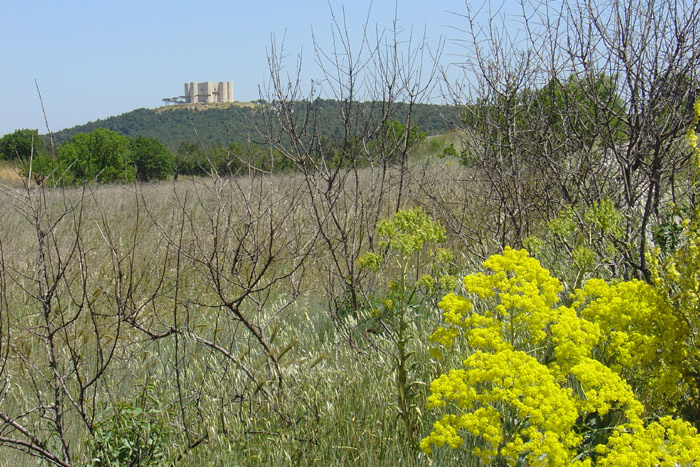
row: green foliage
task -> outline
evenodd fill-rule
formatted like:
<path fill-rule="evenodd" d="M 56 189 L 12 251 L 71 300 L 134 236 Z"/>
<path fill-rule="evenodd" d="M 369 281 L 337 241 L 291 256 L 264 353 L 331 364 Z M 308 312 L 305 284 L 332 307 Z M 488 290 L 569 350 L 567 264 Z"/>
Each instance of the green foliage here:
<path fill-rule="evenodd" d="M 445 136 L 434 136 L 427 139 L 427 133 L 425 133 L 426 137 L 423 139 L 422 144 L 426 153 L 430 155 L 436 155 L 439 157 L 441 156 L 443 151 L 449 146 L 445 142 Z"/>
<path fill-rule="evenodd" d="M 502 255 L 494 255 L 483 264 L 487 272 L 469 275 L 463 280 L 468 296 L 449 294 L 440 302 L 445 325 L 438 328 L 431 339 L 442 348 L 437 354 L 469 349 L 460 367 L 432 381 L 428 407 L 447 413 L 434 424 L 432 433 L 422 441 L 421 447 L 427 454 L 446 444 L 455 449 L 465 446 L 485 462 L 503 465 L 638 465 L 638 459 L 654 459 L 674 465 L 689 465 L 700 457 L 700 436 L 687 422 L 666 417 L 659 423 L 644 424 L 642 401 L 658 411 L 661 407 L 655 397 L 672 401 L 682 399 L 684 391 L 676 385 L 682 362 L 675 342 L 685 334 L 683 320 L 678 320 L 664 304 L 663 294 L 641 281 L 620 282 L 612 286 L 601 280 L 589 281 L 584 288 L 576 291 L 572 306 L 559 305 L 562 284 L 524 250 L 517 251 L 506 248 Z"/>
<path fill-rule="evenodd" d="M 454 143 L 452 143 L 445 147 L 444 146 L 442 153 L 439 155 L 442 157 L 457 157 L 457 151 L 454 146 Z"/>
<path fill-rule="evenodd" d="M 250 166 L 266 171 L 285 171 L 292 167 L 291 161 L 277 150 L 252 141 L 250 137 L 269 125 L 269 113 L 275 112 L 275 102 L 263 105 L 198 108 L 186 107 L 155 110 L 140 109 L 118 116 L 57 132 L 53 135 L 59 144 L 69 144 L 70 138 L 86 133 L 92 134 L 96 126 L 132 138 L 143 137 L 150 141 L 158 140 L 173 153 L 174 174 L 204 176 L 215 172 L 221 175 L 239 174 Z M 395 119 L 389 121 L 378 131 L 370 145 L 373 152 L 386 150 L 390 160 L 398 160 L 401 151 L 406 151 L 422 142 L 428 133 L 434 134 L 446 131 L 450 127 L 441 115 L 455 114 L 453 107 L 443 106 L 438 113 L 432 106 L 418 103 L 412 111 L 413 124 L 407 135 L 405 125 L 400 123 L 408 111 L 404 104 L 397 104 L 393 110 Z M 331 165 L 336 166 L 349 163 L 341 154 L 350 151 L 343 128 L 337 117 L 341 113 L 340 102 L 317 99 L 312 102 L 295 102 L 296 115 L 301 115 L 308 106 L 318 111 L 317 128 L 320 139 L 314 143 L 322 146 L 323 157 L 327 157 Z M 133 161 L 137 166 L 136 176 L 140 179 L 159 179 L 164 178 L 169 163 L 161 148 L 152 147 L 149 151 L 156 151 L 157 161 L 139 157 L 134 152 Z M 381 116 L 381 106 L 373 102 L 361 103 L 363 117 L 370 119 Z M 78 181 L 82 179 L 79 174 L 65 173 L 63 183 L 75 175 Z M 38 170 L 47 165 L 56 168 L 55 164 L 37 163 Z M 358 150 L 364 149 L 360 141 L 356 141 Z M 45 177 L 49 172 L 39 172 L 39 178 Z M 282 135 L 281 144 L 286 144 L 288 139 Z M 62 171 L 66 173 L 66 167 L 61 166 Z"/>
<path fill-rule="evenodd" d="M 140 181 L 159 180 L 167 179 L 173 173 L 174 159 L 169 150 L 158 140 L 154 138 L 146 138 L 140 136 L 130 141 L 130 147 L 134 164 L 136 169 L 136 176 Z"/>
<path fill-rule="evenodd" d="M 624 139 L 623 126 L 617 116 L 622 114 L 625 104 L 617 92 L 614 78 L 602 74 L 592 78 L 578 78 L 572 74 L 566 82 L 554 79 L 544 87 L 534 93 L 530 112 L 545 119 L 549 126 L 549 135 L 543 135 L 542 143 L 546 142 L 558 151 L 565 154 L 580 147 L 590 147 L 598 139 L 602 137 L 619 141 Z M 608 115 L 600 115 L 600 103 L 604 103 Z M 528 122 L 521 122 L 522 128 L 528 128 Z M 613 134 L 599 134 L 604 129 Z M 605 122 L 605 127 L 600 123 Z"/>
<path fill-rule="evenodd" d="M 56 158 L 45 155 L 32 159 L 30 169 L 30 161 L 26 160 L 23 164 L 23 175 L 29 175 L 31 169 L 32 179 L 38 184 L 46 182 L 51 185 L 50 180 L 45 180 L 50 176 L 54 174 L 60 174 L 65 172 L 65 168 L 62 169 Z"/>
<path fill-rule="evenodd" d="M 616 116 L 622 113 L 624 104 L 615 87 L 615 80 L 603 74 L 595 77 L 576 78 L 573 74 L 565 83 L 555 78 L 540 89 L 524 89 L 516 95 L 505 95 L 496 97 L 493 102 L 482 101 L 477 103 L 472 110 L 474 117 L 469 121 L 483 133 L 488 134 L 486 157 L 503 157 L 507 159 L 517 156 L 513 151 L 518 151 L 519 157 L 534 158 L 543 154 L 569 157 L 582 148 L 589 148 L 601 137 L 618 142 L 624 139 L 623 126 Z M 600 112 L 601 103 L 605 103 L 606 115 Z M 472 160 L 462 155 L 463 162 Z M 609 133 L 601 134 L 602 129 Z M 513 131 L 504 131 L 511 127 Z"/>
<path fill-rule="evenodd" d="M 75 183 L 96 182 L 100 183 L 119 182 L 129 182 L 134 180 L 135 170 L 132 162 L 129 138 L 112 131 L 100 128 L 89 133 L 75 135 L 70 141 L 59 147 L 57 164 L 61 172 L 53 177 L 62 177 L 59 183 Z"/>
<path fill-rule="evenodd" d="M 174 153 L 183 142 L 197 143 L 207 150 L 214 146 L 225 146 L 231 141 L 243 142 L 248 141 L 250 135 L 257 135 L 257 129 L 266 128 L 268 121 L 268 112 L 274 112 L 275 103 L 264 103 L 243 106 L 237 105 L 227 106 L 171 107 L 164 109 L 139 109 L 120 115 L 56 132 L 54 136 L 59 144 L 69 140 L 74 135 L 91 131 L 98 127 L 108 129 L 132 138 L 140 136 L 158 139 Z M 310 106 L 321 111 L 317 121 L 319 133 L 328 140 L 342 139 L 344 132 L 337 116 L 342 115 L 341 103 L 334 100 L 317 99 L 310 102 L 302 101 L 293 103 L 296 114 L 301 114 Z M 452 106 L 436 106 L 425 104 L 414 104 L 412 111 L 412 122 L 430 134 L 438 134 L 446 132 L 450 127 L 448 119 L 456 116 L 457 110 Z M 380 103 L 365 102 L 356 104 L 363 109 L 362 114 L 367 119 L 376 119 L 384 110 Z M 404 121 L 409 108 L 406 104 L 396 103 L 394 110 L 394 118 L 399 121 Z"/>
<path fill-rule="evenodd" d="M 33 177 L 37 183 L 46 183 L 50 185 L 64 185 L 90 183 L 130 182 L 137 178 L 142 181 L 167 179 L 174 170 L 174 158 L 164 145 L 154 138 L 138 137 L 132 140 L 113 131 L 102 129 L 98 129 L 88 133 L 77 134 L 68 142 L 61 145 L 55 158 L 45 155 L 33 159 L 31 170 Z M 23 171 L 28 174 L 30 169 L 27 160 Z"/>
<path fill-rule="evenodd" d="M 388 160 L 399 160 L 400 154 L 404 154 L 412 148 L 423 141 L 427 136 L 427 132 L 421 131 L 417 126 L 413 125 L 408 131 L 406 125 L 394 119 L 395 120 L 388 120 L 384 123 L 379 140 L 375 143 L 378 151 L 386 150 L 391 151 Z"/>
<path fill-rule="evenodd" d="M 144 389 L 143 393 L 136 399 L 136 406 L 125 402 L 115 404 L 112 408 L 102 414 L 102 420 L 95 425 L 92 435 L 86 443 L 87 453 L 90 459 L 89 465 L 103 467 L 138 466 L 158 465 L 164 461 L 171 439 L 171 431 L 164 414 L 159 407 L 154 385 L 149 384 Z"/>
<path fill-rule="evenodd" d="M 201 145 L 188 142 L 182 142 L 175 153 L 174 160 L 174 170 L 176 174 L 193 175 L 207 175 L 210 165 L 205 152 Z"/>
<path fill-rule="evenodd" d="M 684 228 L 680 219 L 687 218 L 687 209 L 675 209 L 677 215 L 670 216 L 670 218 L 653 229 L 653 237 L 654 243 L 659 249 L 659 253 L 666 255 L 673 254 L 681 244 Z"/>
<path fill-rule="evenodd" d="M 524 241 L 524 245 L 539 259 L 551 269 L 564 281 L 568 291 L 572 291 L 581 285 L 585 278 L 595 276 L 609 278 L 613 277 L 623 259 L 621 258 L 619 248 L 623 234 L 622 229 L 623 217 L 610 200 L 604 199 L 593 203 L 591 207 L 577 206 L 568 206 L 561 210 L 558 215 L 547 223 L 547 229 L 542 237 L 531 236 Z"/>
<path fill-rule="evenodd" d="M 262 146 L 250 145 L 245 146 L 232 142 L 225 145 L 216 145 L 207 149 L 198 144 L 183 141 L 175 153 L 174 167 L 175 173 L 185 175 L 206 176 L 214 172 L 226 176 L 239 175 L 246 172 L 249 167 L 270 172 L 287 171 L 291 166 L 290 161 L 276 150 L 271 150 Z"/>
<path fill-rule="evenodd" d="M 30 156 L 39 157 L 45 154 L 46 150 L 46 144 L 42 137 L 39 137 L 38 130 L 20 129 L 12 133 L 4 135 L 0 140 L 0 160 L 19 160 L 23 162 L 29 160 Z"/>

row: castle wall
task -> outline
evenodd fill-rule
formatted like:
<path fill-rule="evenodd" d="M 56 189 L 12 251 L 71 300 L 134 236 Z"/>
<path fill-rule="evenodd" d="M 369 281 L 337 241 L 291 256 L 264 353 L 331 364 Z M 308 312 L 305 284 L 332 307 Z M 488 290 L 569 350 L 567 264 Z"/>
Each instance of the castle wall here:
<path fill-rule="evenodd" d="M 233 102 L 233 83 L 230 81 L 210 82 L 190 82 L 184 84 L 185 90 L 185 103 L 205 103 L 228 102 Z"/>

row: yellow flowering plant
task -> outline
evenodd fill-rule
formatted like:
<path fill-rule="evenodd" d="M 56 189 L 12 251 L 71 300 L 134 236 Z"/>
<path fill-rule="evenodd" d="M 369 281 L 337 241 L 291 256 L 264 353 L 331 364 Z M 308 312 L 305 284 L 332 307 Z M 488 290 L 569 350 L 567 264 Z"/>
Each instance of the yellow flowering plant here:
<path fill-rule="evenodd" d="M 664 326 L 670 326 L 676 332 L 669 332 L 668 341 L 674 341 L 679 348 L 676 350 L 680 375 L 675 383 L 681 392 L 677 405 L 680 413 L 700 425 L 700 208 L 695 207 L 691 210 L 686 210 L 686 214 L 679 224 L 680 228 L 677 248 L 668 256 L 658 245 L 649 257 L 650 266 L 653 284 L 664 299 L 666 305 L 671 311 L 671 320 Z M 700 189 L 700 146 L 695 131 L 700 121 L 700 98 L 695 102 L 693 127 L 687 132 L 687 141 L 693 153 L 695 172 L 693 181 L 696 192 Z"/>
<path fill-rule="evenodd" d="M 598 450 L 602 455 L 597 465 L 604 467 L 613 467 L 626 465 L 645 466 L 700 466 L 700 459 L 698 455 L 700 451 L 700 439 L 695 428 L 691 426 L 686 422 L 666 416 L 633 433 L 620 430 L 613 433 L 609 440 L 607 445 L 599 445 Z"/>
<path fill-rule="evenodd" d="M 454 286 L 458 280 L 444 273 L 452 258 L 452 254 L 446 249 L 437 247 L 445 240 L 445 230 L 438 222 L 432 220 L 420 207 L 396 212 L 392 217 L 378 222 L 377 229 L 379 252 L 367 252 L 358 259 L 359 266 L 375 274 L 378 281 L 385 283 L 385 295 L 381 300 L 381 306 L 373 308 L 373 316 L 385 331 L 393 344 L 393 354 L 398 413 L 403 422 L 406 436 L 410 443 L 415 444 L 417 429 L 416 415 L 420 412 L 414 401 L 415 386 L 422 383 L 413 379 L 412 372 L 415 363 L 408 346 L 415 333 L 415 322 L 423 308 L 421 304 L 440 293 L 447 286 Z"/>
<path fill-rule="evenodd" d="M 583 288 L 575 291 L 573 307 L 582 319 L 597 325 L 606 339 L 593 349 L 595 358 L 624 378 L 633 387 L 636 397 L 650 410 L 668 411 L 673 409 L 686 392 L 682 379 L 682 369 L 684 352 L 683 345 L 688 332 L 687 324 L 677 316 L 668 305 L 662 292 L 647 283 L 638 280 L 624 281 L 610 284 L 600 279 L 589 279 Z"/>
<path fill-rule="evenodd" d="M 644 425 L 644 404 L 635 395 L 635 387 L 649 400 L 649 385 L 657 387 L 672 377 L 675 360 L 669 355 L 653 361 L 653 355 L 663 355 L 668 335 L 661 314 L 669 311 L 653 287 L 636 281 L 610 285 L 602 281 L 593 281 L 574 293 L 570 307 L 560 301 L 562 284 L 525 251 L 506 248 L 502 254 L 490 257 L 484 264 L 485 272 L 468 275 L 463 280 L 467 293 L 463 296 L 452 293 L 442 298 L 443 324 L 430 336 L 438 350 L 434 355 L 454 351 L 462 341 L 466 351 L 460 367 L 441 375 L 431 383 L 427 408 L 443 413 L 419 447 L 428 454 L 445 445 L 455 449 L 467 446 L 484 462 L 499 465 L 632 465 L 615 463 L 626 455 L 630 448 L 649 450 L 655 458 L 687 465 L 685 459 L 700 459 L 699 436 L 687 422 L 671 419 Z M 670 442 L 661 442 L 650 434 L 663 431 Z M 687 452 L 680 449 L 682 442 L 692 447 Z"/>

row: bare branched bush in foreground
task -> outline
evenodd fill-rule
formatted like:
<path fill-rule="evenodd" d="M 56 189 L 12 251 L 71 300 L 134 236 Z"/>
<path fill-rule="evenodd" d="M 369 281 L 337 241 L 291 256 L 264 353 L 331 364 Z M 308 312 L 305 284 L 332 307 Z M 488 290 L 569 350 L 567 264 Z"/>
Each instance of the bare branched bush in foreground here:
<path fill-rule="evenodd" d="M 323 261 L 327 297 L 332 298 L 335 313 L 355 312 L 361 305 L 361 272 L 355 264 L 362 250 L 374 247 L 374 227 L 378 221 L 401 207 L 406 202 L 407 156 L 419 133 L 413 110 L 415 104 L 426 100 L 434 82 L 435 68 L 428 59 L 427 43 L 412 36 L 401 39 L 396 19 L 391 30 L 377 32 L 376 37 L 371 37 L 366 22 L 358 43 L 354 43 L 344 17 L 338 18 L 332 11 L 333 44 L 327 48 L 315 42 L 315 58 L 323 74 L 306 93 L 301 78 L 300 62 L 294 76 L 285 75 L 285 48 L 273 43 L 269 58 L 270 78 L 266 91 L 268 123 L 266 139 L 302 173 L 315 223 L 323 246 Z M 329 116 L 322 114 L 322 95 L 340 101 L 341 113 Z M 319 118 L 331 118 L 333 123 L 324 122 L 324 127 L 338 128 L 334 135 L 320 133 Z"/>
<path fill-rule="evenodd" d="M 2 269 L 4 304 L 2 338 L 5 343 L 4 380 L 0 417 L 2 421 L 2 444 L 61 465 L 71 465 L 81 448 L 74 439 L 92 433 L 108 374 L 123 346 L 124 319 L 128 304 L 138 290 L 137 284 L 125 282 L 135 259 L 134 250 L 111 249 L 102 263 L 96 261 L 102 246 L 110 243 L 111 228 L 104 217 L 88 219 L 85 206 L 90 204 L 91 192 L 88 188 L 70 192 L 31 188 L 28 181 L 24 191 L 5 190 L 4 197 L 10 211 L 7 220 L 15 235 L 3 242 Z M 133 228 L 133 239 L 138 237 L 138 228 Z M 88 234 L 88 222 L 92 224 Z"/>
<path fill-rule="evenodd" d="M 651 229 L 665 220 L 665 212 L 684 187 L 678 174 L 684 171 L 689 154 L 679 140 L 687 128 L 698 83 L 700 24 L 700 9 L 696 2 L 674 1 L 617 2 L 588 0 L 555 2 L 521 2 L 522 14 L 510 15 L 489 5 L 481 10 L 470 9 L 463 18 L 466 25 L 465 58 L 466 85 L 461 87 L 447 82 L 447 94 L 465 105 L 463 162 L 475 168 L 475 194 L 495 213 L 488 227 L 495 230 L 500 245 L 519 245 L 537 223 L 548 220 L 567 204 L 591 205 L 605 198 L 612 199 L 625 216 L 624 234 L 616 243 L 629 274 L 649 278 L 646 257 Z"/>
<path fill-rule="evenodd" d="M 0 403 L 0 444 L 62 466 L 80 461 L 87 447 L 93 456 L 116 451 L 120 435 L 136 446 L 147 432 L 125 431 L 108 417 L 147 414 L 148 420 L 133 419 L 143 431 L 160 427 L 160 446 L 146 446 L 131 460 L 145 463 L 161 457 L 166 449 L 184 455 L 217 433 L 232 431 L 234 421 L 221 418 L 221 403 L 229 410 L 269 400 L 284 383 L 284 364 L 280 360 L 295 344 L 275 340 L 287 309 L 297 298 L 303 278 L 304 263 L 315 240 L 298 180 L 287 178 L 285 182 L 254 175 L 248 178 L 207 180 L 176 185 L 166 206 L 152 204 L 142 190 L 164 189 L 146 186 L 69 189 L 29 188 L 22 192 L 7 188 L 2 195 L 9 208 L 0 248 L 0 323 L 0 350 L 3 382 Z M 185 442 L 168 445 L 169 436 Z M 134 399 L 145 407 L 130 409 Z M 78 440 L 93 440 L 86 445 Z"/>

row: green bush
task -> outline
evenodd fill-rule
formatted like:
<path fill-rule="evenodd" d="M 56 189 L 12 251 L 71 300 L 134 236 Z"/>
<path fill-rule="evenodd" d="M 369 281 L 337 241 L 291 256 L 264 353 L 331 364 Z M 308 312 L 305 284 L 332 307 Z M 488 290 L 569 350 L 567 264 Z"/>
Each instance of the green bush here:
<path fill-rule="evenodd" d="M 18 159 L 23 161 L 28 160 L 32 156 L 36 157 L 42 155 L 46 152 L 45 141 L 38 135 L 38 130 L 21 129 L 0 138 L 0 159 L 9 160 L 13 160 Z"/>
<path fill-rule="evenodd" d="M 174 167 L 174 157 L 166 147 L 157 138 L 146 138 L 140 136 L 130 141 L 130 146 L 137 179 L 141 181 L 158 180 L 166 179 L 173 173 Z"/>
<path fill-rule="evenodd" d="M 57 166 L 62 170 L 60 174 L 54 173 L 54 177 L 61 176 L 59 184 L 66 184 L 95 181 L 99 183 L 118 182 L 130 182 L 134 180 L 135 172 L 132 160 L 129 139 L 115 132 L 104 129 L 97 129 L 91 132 L 75 135 L 70 141 L 59 148 Z"/>
<path fill-rule="evenodd" d="M 153 394 L 155 386 L 148 384 L 142 395 L 137 401 L 137 405 L 132 405 L 124 402 L 116 404 L 107 413 L 104 419 L 95 426 L 92 436 L 87 442 L 87 450 L 90 457 L 89 465 L 103 467 L 140 465 L 139 466 L 157 465 L 164 460 L 171 436 L 171 431 L 162 412 L 158 407 L 158 400 Z"/>

